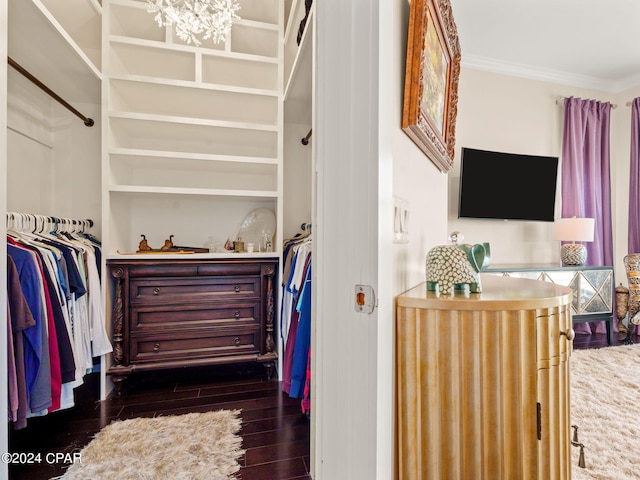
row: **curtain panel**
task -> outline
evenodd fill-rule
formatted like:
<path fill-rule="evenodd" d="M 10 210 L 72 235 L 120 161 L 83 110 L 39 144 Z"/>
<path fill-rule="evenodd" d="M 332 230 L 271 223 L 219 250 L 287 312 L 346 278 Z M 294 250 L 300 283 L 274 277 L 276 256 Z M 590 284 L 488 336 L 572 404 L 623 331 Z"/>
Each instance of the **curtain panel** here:
<path fill-rule="evenodd" d="M 629 213 L 628 226 L 628 253 L 640 253 L 640 169 L 639 165 L 640 161 L 640 97 L 633 99 L 632 106 L 631 133 L 630 168 Z"/>
<path fill-rule="evenodd" d="M 587 254 L 587 265 L 596 266 L 613 266 L 613 249 L 611 207 L 610 161 L 610 103 L 571 97 L 564 101 L 564 121 L 562 151 L 562 217 L 595 218 L 594 242 L 586 242 Z M 576 325 L 576 333 L 602 333 L 606 331 L 604 322 L 595 322 L 590 324 L 584 323 Z"/>

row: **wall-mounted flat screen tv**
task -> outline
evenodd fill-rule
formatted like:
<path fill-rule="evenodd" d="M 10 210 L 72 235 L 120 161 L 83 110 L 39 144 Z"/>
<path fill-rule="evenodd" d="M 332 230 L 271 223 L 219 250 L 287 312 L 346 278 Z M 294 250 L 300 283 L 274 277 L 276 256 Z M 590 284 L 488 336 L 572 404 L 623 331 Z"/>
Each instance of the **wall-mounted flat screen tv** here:
<path fill-rule="evenodd" d="M 458 218 L 545 221 L 554 221 L 558 162 L 558 157 L 528 155 L 481 150 L 462 147 L 460 187 Z"/>

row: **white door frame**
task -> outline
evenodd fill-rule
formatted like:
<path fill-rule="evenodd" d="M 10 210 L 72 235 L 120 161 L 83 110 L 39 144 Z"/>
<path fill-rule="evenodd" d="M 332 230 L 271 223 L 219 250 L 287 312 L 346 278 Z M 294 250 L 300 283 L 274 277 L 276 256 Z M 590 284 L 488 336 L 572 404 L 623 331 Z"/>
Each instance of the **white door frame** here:
<path fill-rule="evenodd" d="M 323 0 L 316 3 L 317 27 L 316 86 L 314 139 L 316 147 L 317 197 L 314 225 L 314 289 L 315 327 L 312 340 L 313 374 L 313 426 L 312 463 L 314 478 L 322 480 L 359 479 L 390 479 L 393 475 L 393 304 L 391 281 L 392 202 L 391 133 L 379 119 L 392 117 L 383 90 L 390 93 L 391 73 L 384 73 L 381 67 L 390 65 L 390 49 L 379 47 L 382 30 L 391 29 L 391 17 L 382 17 L 393 11 L 387 0 Z M 359 313 L 355 307 L 355 285 L 371 285 L 377 295 L 374 313 Z"/>
<path fill-rule="evenodd" d="M 0 181 L 0 212 L 7 212 L 7 110 L 7 62 L 2 62 L 0 69 L 0 145 L 4 146 L 0 152 L 0 172 L 3 172 Z M 4 292 L 0 296 L 0 324 L 5 325 L 0 330 L 0 351 L 7 352 L 7 296 L 6 271 L 7 267 L 6 258 L 6 221 L 0 225 L 0 234 L 3 253 L 0 257 L 0 271 L 4 273 L 0 277 L 0 292 Z M 0 0 L 0 58 L 6 58 L 8 53 L 8 0 Z M 0 411 L 8 413 L 8 373 L 7 356 L 5 352 L 0 357 Z M 8 423 L 5 418 L 0 427 L 0 453 L 5 453 L 9 451 L 8 438 Z M 0 461 L 0 479 L 8 479 L 8 464 Z"/>

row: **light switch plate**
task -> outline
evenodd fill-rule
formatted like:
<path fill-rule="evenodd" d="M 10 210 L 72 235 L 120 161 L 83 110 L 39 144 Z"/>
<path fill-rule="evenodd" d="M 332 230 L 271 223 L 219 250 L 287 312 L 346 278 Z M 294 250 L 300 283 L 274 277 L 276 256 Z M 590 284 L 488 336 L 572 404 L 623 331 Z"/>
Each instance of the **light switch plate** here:
<path fill-rule="evenodd" d="M 407 200 L 394 196 L 394 228 L 393 243 L 408 243 L 409 204 Z"/>

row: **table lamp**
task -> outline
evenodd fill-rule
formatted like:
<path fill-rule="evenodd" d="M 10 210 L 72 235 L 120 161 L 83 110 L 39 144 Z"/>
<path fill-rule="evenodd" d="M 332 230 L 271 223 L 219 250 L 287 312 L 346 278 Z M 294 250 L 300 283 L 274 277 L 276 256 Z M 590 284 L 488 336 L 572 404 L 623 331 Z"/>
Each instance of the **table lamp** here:
<path fill-rule="evenodd" d="M 561 258 L 563 265 L 583 265 L 587 259 L 587 251 L 585 246 L 575 242 L 592 242 L 594 239 L 594 230 L 595 220 L 592 218 L 580 218 L 573 217 L 569 218 L 562 218 L 555 220 L 555 240 L 568 241 L 573 243 L 563 244 L 561 248 Z"/>

